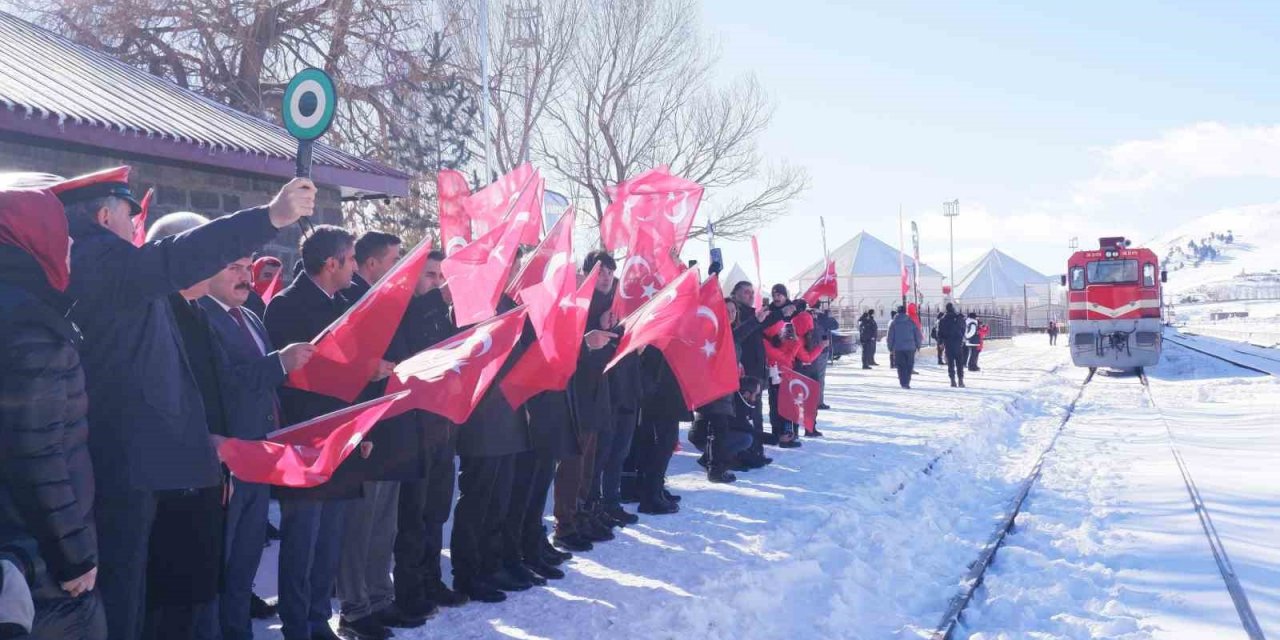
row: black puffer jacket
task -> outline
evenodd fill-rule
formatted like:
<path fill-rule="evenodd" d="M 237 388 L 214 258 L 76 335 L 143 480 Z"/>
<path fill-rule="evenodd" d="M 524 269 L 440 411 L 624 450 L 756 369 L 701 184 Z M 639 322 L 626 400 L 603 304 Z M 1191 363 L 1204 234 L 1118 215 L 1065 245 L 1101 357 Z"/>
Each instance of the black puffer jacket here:
<path fill-rule="evenodd" d="M 94 500 L 95 483 L 88 445 L 87 400 L 84 375 L 78 352 L 80 337 L 74 325 L 64 318 L 71 303 L 49 286 L 38 264 L 25 253 L 11 246 L 0 246 L 0 539 L 25 529 L 35 540 L 53 581 L 35 581 L 36 590 L 81 576 L 97 565 L 97 541 L 91 511 Z"/>

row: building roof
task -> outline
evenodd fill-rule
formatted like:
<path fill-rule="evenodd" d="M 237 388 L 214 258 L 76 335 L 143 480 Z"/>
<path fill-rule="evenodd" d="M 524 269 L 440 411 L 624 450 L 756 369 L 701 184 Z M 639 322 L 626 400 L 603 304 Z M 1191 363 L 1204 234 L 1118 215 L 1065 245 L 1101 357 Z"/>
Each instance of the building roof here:
<path fill-rule="evenodd" d="M 297 142 L 283 128 L 225 105 L 0 11 L 0 107 L 0 130 L 116 151 L 285 178 L 293 177 Z M 363 195 L 407 196 L 409 174 L 322 144 L 314 145 L 312 176 L 319 183 L 340 188 L 344 197 Z"/>
<path fill-rule="evenodd" d="M 900 259 L 900 251 L 864 231 L 830 252 L 830 259 L 835 261 L 836 271 L 839 277 L 878 276 L 895 276 L 901 274 Z M 820 259 L 792 278 L 793 282 L 811 283 L 822 275 L 827 261 Z M 919 276 L 924 277 L 942 277 L 942 274 L 921 262 Z M 915 263 L 913 256 L 902 254 L 901 259 L 909 270 Z"/>
<path fill-rule="evenodd" d="M 961 300 L 1016 298 L 1024 298 L 1024 285 L 1045 285 L 1053 280 L 996 249 L 992 249 L 981 257 L 967 265 L 960 272 L 964 275 L 959 278 L 956 297 Z"/>
<path fill-rule="evenodd" d="M 738 263 L 735 263 L 723 272 L 720 277 L 720 284 L 726 298 L 731 295 L 733 287 L 739 282 L 743 281 L 754 282 L 746 273 Z"/>

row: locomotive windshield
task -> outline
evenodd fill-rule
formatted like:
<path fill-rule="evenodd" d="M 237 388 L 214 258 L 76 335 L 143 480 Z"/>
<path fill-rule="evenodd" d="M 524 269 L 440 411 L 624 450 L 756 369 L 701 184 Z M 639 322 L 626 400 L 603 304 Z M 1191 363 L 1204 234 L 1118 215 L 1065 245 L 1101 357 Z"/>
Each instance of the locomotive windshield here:
<path fill-rule="evenodd" d="M 1088 262 L 1087 267 L 1087 276 L 1089 284 L 1109 284 L 1136 283 L 1139 278 L 1138 260 L 1103 260 L 1105 261 Z"/>

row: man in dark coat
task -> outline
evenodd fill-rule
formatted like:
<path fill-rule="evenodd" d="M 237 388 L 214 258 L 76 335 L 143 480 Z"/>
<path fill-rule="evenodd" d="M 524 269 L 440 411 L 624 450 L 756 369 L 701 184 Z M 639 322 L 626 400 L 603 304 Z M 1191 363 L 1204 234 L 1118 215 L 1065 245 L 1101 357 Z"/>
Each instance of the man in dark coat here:
<path fill-rule="evenodd" d="M 651 348 L 643 352 L 641 363 L 644 386 L 642 399 L 641 420 L 636 439 L 644 445 L 637 454 L 638 490 L 640 498 L 639 511 L 644 514 L 659 515 L 679 512 L 678 497 L 670 496 L 665 490 L 665 477 L 679 437 L 679 422 L 692 420 L 692 416 L 685 406 L 684 398 L 674 374 L 660 350 Z"/>
<path fill-rule="evenodd" d="M 755 290 L 751 282 L 742 281 L 735 284 L 731 295 L 738 308 L 737 313 L 738 320 L 734 327 L 734 339 L 741 352 L 740 363 L 744 375 L 764 381 L 769 379 L 763 331 L 784 320 L 781 313 L 766 307 L 758 311 L 754 307 Z M 740 457 L 748 466 L 761 467 L 772 461 L 763 455 L 764 437 L 763 407 L 758 403 L 752 407 L 753 412 L 751 421 L 755 432 L 750 451 Z"/>
<path fill-rule="evenodd" d="M 355 463 L 352 455 L 328 483 L 309 489 L 275 489 L 281 510 L 279 578 L 279 611 L 285 640 L 329 640 L 336 638 L 328 623 L 331 612 L 330 600 L 340 558 L 342 524 L 346 506 L 361 495 L 361 484 L 348 473 Z M 311 341 L 345 312 L 350 305 L 341 291 L 350 286 L 356 265 L 354 255 L 354 237 L 343 229 L 327 225 L 316 226 L 300 245 L 304 268 L 291 285 L 270 301 L 264 321 L 273 344 L 286 344 Z M 347 407 L 347 403 L 335 398 L 285 386 L 278 391 L 284 424 L 292 425 Z M 385 377 L 388 369 L 381 367 L 374 377 Z"/>
<path fill-rule="evenodd" d="M 922 343 L 922 338 L 919 327 L 907 313 L 905 306 L 900 306 L 889 328 L 886 340 L 888 349 L 895 354 L 895 361 L 901 388 L 909 389 L 914 367 L 915 356 Z"/>
<path fill-rule="evenodd" d="M 271 432 L 281 427 L 277 390 L 284 382 L 288 373 L 306 364 L 316 349 L 310 343 L 296 343 L 276 351 L 260 318 L 246 306 L 252 292 L 250 261 L 247 256 L 232 262 L 209 281 L 209 294 L 199 301 L 218 344 L 225 355 L 231 375 L 222 389 L 226 431 L 220 435 L 247 440 L 262 440 Z M 253 583 L 267 537 L 267 521 L 270 495 L 269 486 L 244 482 L 232 477 L 232 491 L 226 510 L 223 578 L 216 609 L 222 640 L 249 640 L 253 637 L 250 613 Z"/>
<path fill-rule="evenodd" d="M 859 321 L 859 340 L 862 351 L 862 369 L 869 369 L 877 365 L 875 361 L 875 353 L 878 340 L 878 324 L 875 319 L 874 310 L 867 310 Z"/>
<path fill-rule="evenodd" d="M 945 313 L 938 325 L 938 338 L 944 346 L 949 377 L 952 387 L 964 387 L 964 378 L 967 356 L 965 345 L 965 317 L 955 311 L 954 303 L 947 303 Z"/>
<path fill-rule="evenodd" d="M 444 418 L 427 412 L 416 411 L 410 413 L 418 423 L 422 434 L 424 466 L 421 479 L 402 481 L 399 495 L 397 532 L 394 547 L 394 577 L 395 599 L 399 606 L 411 614 L 426 615 L 436 607 L 460 606 L 468 601 L 467 596 L 449 588 L 443 581 L 440 562 L 443 548 L 443 528 L 450 516 L 456 477 L 455 456 L 458 427 Z M 457 332 L 441 267 L 445 254 L 434 250 L 428 255 L 415 297 L 410 302 L 401 329 L 409 351 L 416 354 L 443 341 Z"/>
<path fill-rule="evenodd" d="M 831 408 L 825 403 L 825 374 L 831 359 L 832 340 L 835 332 L 839 327 L 839 323 L 830 313 L 829 302 L 823 302 L 817 311 L 812 313 L 814 320 L 814 328 L 807 338 L 806 348 L 811 348 L 815 345 L 825 345 L 820 356 L 811 363 L 806 374 L 818 381 L 819 385 L 819 410 L 827 410 Z"/>
<path fill-rule="evenodd" d="M 107 637 L 106 621 L 95 585 L 98 573 L 97 533 L 92 517 L 94 479 L 88 446 L 87 397 L 79 353 L 80 335 L 65 317 L 73 301 L 63 293 L 69 283 L 67 223 L 58 200 L 46 191 L 0 191 L 0 547 L 23 539 L 20 562 L 35 608 L 30 638 L 40 640 L 71 638 L 101 640 Z M 19 575 L 10 573 L 3 579 L 19 581 Z M 7 585 L 4 591 L 11 591 L 18 585 Z"/>
<path fill-rule="evenodd" d="M 90 410 L 90 442 L 97 485 L 95 512 L 100 540 L 100 586 L 112 638 L 137 639 L 142 629 L 148 544 L 155 513 L 157 491 L 218 486 L 220 474 L 198 388 L 182 355 L 168 295 L 210 277 L 233 259 L 251 252 L 314 209 L 315 187 L 308 179 L 296 179 L 285 185 L 269 205 L 226 216 L 192 231 L 135 248 L 131 215 L 141 211 L 127 185 L 127 167 L 65 182 L 51 187 L 64 203 L 74 243 L 71 255 L 73 276 L 67 293 L 78 301 L 70 315 L 84 333 L 83 356 Z"/>

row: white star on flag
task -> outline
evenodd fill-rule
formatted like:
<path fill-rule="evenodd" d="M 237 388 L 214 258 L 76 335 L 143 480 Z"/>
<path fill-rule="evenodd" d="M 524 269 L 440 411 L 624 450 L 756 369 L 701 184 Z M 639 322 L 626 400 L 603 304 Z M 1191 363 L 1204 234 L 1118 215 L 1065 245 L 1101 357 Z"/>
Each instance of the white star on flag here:
<path fill-rule="evenodd" d="M 652 298 L 656 294 L 657 290 L 651 283 L 646 283 L 643 288 L 642 296 L 647 299 Z"/>
<path fill-rule="evenodd" d="M 714 356 L 716 352 L 716 348 L 715 344 L 711 341 L 707 339 L 701 349 L 707 358 L 709 359 Z"/>

